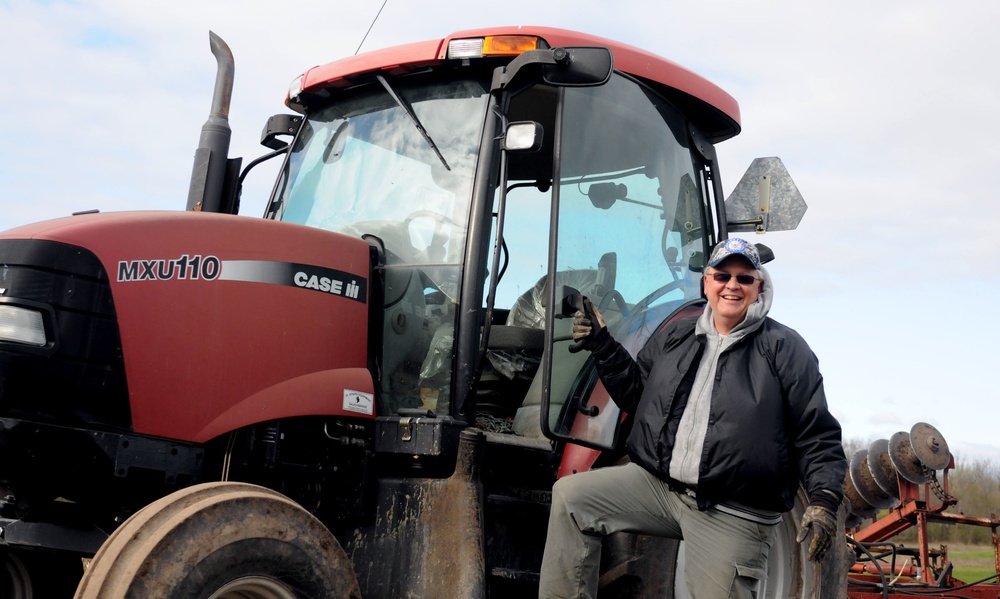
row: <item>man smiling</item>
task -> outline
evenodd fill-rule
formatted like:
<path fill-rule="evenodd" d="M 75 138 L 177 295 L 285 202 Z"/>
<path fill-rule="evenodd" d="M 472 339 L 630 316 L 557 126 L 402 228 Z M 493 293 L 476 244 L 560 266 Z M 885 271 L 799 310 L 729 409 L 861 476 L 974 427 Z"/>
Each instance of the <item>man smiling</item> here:
<path fill-rule="evenodd" d="M 828 410 L 816 358 L 798 333 L 768 317 L 773 287 L 755 245 L 735 237 L 715 246 L 702 278 L 708 304 L 700 316 L 678 320 L 654 334 L 634 360 L 609 334 L 601 316 L 587 298 L 574 323 L 574 339 L 594 356 L 602 382 L 616 403 L 635 418 L 627 443 L 630 463 L 567 476 L 555 483 L 540 584 L 540 597 L 595 597 L 603 536 L 623 530 L 686 540 L 685 577 L 690 595 L 699 599 L 752 598 L 766 577 L 767 558 L 781 514 L 791 509 L 799 484 L 804 486 L 810 502 L 802 521 L 798 542 L 808 539 L 807 556 L 818 562 L 838 535 L 836 520 L 847 464 L 842 447 L 840 426 Z"/>
<path fill-rule="evenodd" d="M 705 277 L 705 295 L 713 312 L 715 328 L 720 335 L 725 336 L 744 320 L 751 305 L 756 303 L 761 294 L 763 282 L 759 274 L 759 255 L 752 260 L 739 253 L 728 253 L 727 246 L 723 246 L 723 257 L 712 262 Z M 743 252 L 752 256 L 757 250 L 740 239 L 732 239 L 728 244 L 734 248 L 744 247 Z"/>

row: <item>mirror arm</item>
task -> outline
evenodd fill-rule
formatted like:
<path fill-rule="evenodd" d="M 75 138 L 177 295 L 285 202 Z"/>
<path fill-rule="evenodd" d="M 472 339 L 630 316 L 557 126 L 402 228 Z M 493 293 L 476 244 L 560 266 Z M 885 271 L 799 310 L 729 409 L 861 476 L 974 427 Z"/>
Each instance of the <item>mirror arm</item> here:
<path fill-rule="evenodd" d="M 727 221 L 727 230 L 731 232 L 746 232 L 753 231 L 762 232 L 762 227 L 764 227 L 764 219 L 760 216 L 759 218 L 746 220 Z"/>
<path fill-rule="evenodd" d="M 758 177 L 758 212 L 760 216 L 754 219 L 731 221 L 727 221 L 727 227 L 732 230 L 737 231 L 753 231 L 759 234 L 763 234 L 767 232 L 770 216 L 770 202 L 771 192 L 770 187 L 771 179 L 769 175 L 765 174 Z"/>
<path fill-rule="evenodd" d="M 491 87 L 492 92 L 499 92 L 509 85 L 517 75 L 520 69 L 529 64 L 558 64 L 560 60 L 565 61 L 568 57 L 565 48 L 558 48 L 554 49 L 548 49 L 530 50 L 522 53 L 504 67 L 498 67 L 494 73 L 494 78 Z M 554 57 L 554 50 L 561 50 L 562 54 L 558 57 Z"/>

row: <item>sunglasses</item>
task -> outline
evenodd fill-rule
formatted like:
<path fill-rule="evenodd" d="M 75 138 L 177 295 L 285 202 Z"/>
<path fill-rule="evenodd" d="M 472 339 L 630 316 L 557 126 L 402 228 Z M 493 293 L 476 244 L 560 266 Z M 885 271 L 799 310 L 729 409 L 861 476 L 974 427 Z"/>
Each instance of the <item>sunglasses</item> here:
<path fill-rule="evenodd" d="M 749 274 L 743 274 L 733 275 L 727 272 L 720 272 L 713 272 L 709 275 L 715 282 L 724 284 L 729 282 L 734 276 L 738 284 L 745 286 L 751 286 L 754 282 L 762 280 Z"/>

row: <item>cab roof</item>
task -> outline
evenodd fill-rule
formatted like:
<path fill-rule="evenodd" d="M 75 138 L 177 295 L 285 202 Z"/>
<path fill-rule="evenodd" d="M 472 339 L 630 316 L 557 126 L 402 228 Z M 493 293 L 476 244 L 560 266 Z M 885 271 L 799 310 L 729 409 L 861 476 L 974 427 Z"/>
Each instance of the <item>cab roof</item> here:
<path fill-rule="evenodd" d="M 597 36 L 556 28 L 528 26 L 507 26 L 459 31 L 441 39 L 412 43 L 368 52 L 311 68 L 302 75 L 301 90 L 308 93 L 330 88 L 345 88 L 370 79 L 369 75 L 377 71 L 391 76 L 400 75 L 441 64 L 446 61 L 449 44 L 452 40 L 504 35 L 523 35 L 540 37 L 549 47 L 568 46 L 596 46 L 607 47 L 613 52 L 615 70 L 634 76 L 654 85 L 669 96 L 700 126 L 711 141 L 716 142 L 738 135 L 740 128 L 740 115 L 738 103 L 732 96 L 705 78 L 669 60 L 630 45 Z"/>

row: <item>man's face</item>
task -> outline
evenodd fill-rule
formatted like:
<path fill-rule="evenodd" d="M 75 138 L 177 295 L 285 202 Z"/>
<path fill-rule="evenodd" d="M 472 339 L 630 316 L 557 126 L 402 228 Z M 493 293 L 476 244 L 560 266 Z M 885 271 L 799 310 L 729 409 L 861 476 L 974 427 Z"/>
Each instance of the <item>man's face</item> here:
<path fill-rule="evenodd" d="M 757 301 L 762 287 L 759 274 L 745 258 L 734 256 L 725 260 L 716 267 L 707 269 L 704 276 L 706 297 L 713 311 L 716 327 L 720 334 L 727 334 L 745 318 L 750 305 Z M 757 279 L 750 285 L 740 284 L 737 280 L 737 275 L 748 275 Z M 713 278 L 713 273 L 727 273 L 733 276 L 725 283 L 718 282 Z"/>

